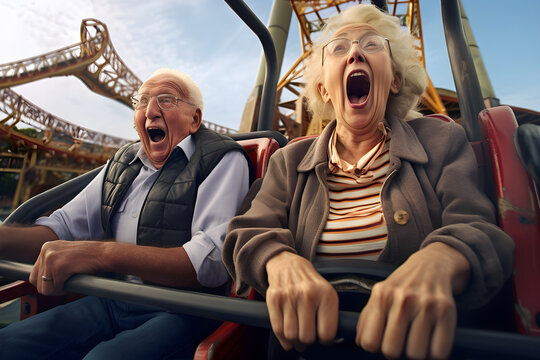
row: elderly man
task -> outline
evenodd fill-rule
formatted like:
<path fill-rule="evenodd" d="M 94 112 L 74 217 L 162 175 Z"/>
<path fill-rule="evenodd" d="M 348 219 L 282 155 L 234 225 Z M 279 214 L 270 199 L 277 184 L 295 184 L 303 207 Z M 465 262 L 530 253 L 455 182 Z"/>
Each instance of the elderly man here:
<path fill-rule="evenodd" d="M 62 294 L 63 284 L 71 275 L 79 273 L 90 274 L 116 273 L 127 280 L 222 294 L 229 277 L 221 261 L 222 243 L 228 222 L 235 213 L 249 186 L 248 161 L 240 145 L 227 137 L 214 133 L 201 125 L 203 104 L 201 91 L 189 76 L 174 70 L 160 69 L 145 81 L 133 99 L 135 126 L 141 141 L 121 148 L 90 184 L 70 202 L 50 216 L 38 219 L 33 227 L 0 227 L 0 257 L 35 263 L 29 279 L 41 294 L 50 295 Z M 89 296 L 13 324 L 0 331 L 0 358 L 75 358 L 110 359 L 191 358 L 198 342 L 219 325 L 214 321 L 166 312 L 158 309 Z"/>

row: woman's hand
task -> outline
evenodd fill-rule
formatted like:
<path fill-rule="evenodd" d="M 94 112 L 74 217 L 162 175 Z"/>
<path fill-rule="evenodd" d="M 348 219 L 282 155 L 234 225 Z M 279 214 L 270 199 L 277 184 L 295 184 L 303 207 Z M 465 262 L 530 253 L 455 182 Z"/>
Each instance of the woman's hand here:
<path fill-rule="evenodd" d="M 44 243 L 37 259 L 30 274 L 29 280 L 37 289 L 40 294 L 49 295 L 59 295 L 63 294 L 63 287 L 66 280 L 75 273 L 94 274 L 101 269 L 100 257 L 101 253 L 100 249 L 104 243 L 96 241 L 71 241 L 57 240 Z"/>
<path fill-rule="evenodd" d="M 371 352 L 381 351 L 387 358 L 399 358 L 403 352 L 408 358 L 419 359 L 429 358 L 440 359 L 447 358 L 451 352 L 456 324 L 457 312 L 453 296 L 462 291 L 468 281 L 469 265 L 465 257 L 454 249 L 442 243 L 432 243 L 414 254 L 385 280 L 374 286 L 368 303 L 362 311 L 358 320 L 356 341 L 357 345 Z"/>
<path fill-rule="evenodd" d="M 323 343 L 330 343 L 336 336 L 338 321 L 338 296 L 331 284 L 322 277 L 308 260 L 298 255 L 288 252 L 283 252 L 269 259 L 266 265 L 269 285 L 266 296 L 270 319 L 273 331 L 284 349 L 289 350 L 293 347 L 300 349 L 306 344 L 311 344 L 317 339 Z"/>

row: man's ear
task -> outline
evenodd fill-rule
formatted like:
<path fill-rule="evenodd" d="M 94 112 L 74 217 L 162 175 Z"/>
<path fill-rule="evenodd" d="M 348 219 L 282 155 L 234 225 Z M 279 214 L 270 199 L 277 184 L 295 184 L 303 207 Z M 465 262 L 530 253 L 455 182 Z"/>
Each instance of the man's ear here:
<path fill-rule="evenodd" d="M 197 132 L 200 127 L 202 123 L 202 112 L 200 108 L 197 108 L 193 114 L 192 119 L 192 121 L 190 127 L 190 134 Z"/>
<path fill-rule="evenodd" d="M 391 85 L 391 87 L 390 89 L 393 94 L 398 94 L 401 88 L 402 82 L 402 78 L 400 73 L 396 72 L 394 75 Z"/>
<path fill-rule="evenodd" d="M 318 83 L 317 87 L 322 99 L 323 99 L 324 102 L 327 103 L 331 100 L 330 99 L 328 92 L 325 87 L 322 83 Z"/>

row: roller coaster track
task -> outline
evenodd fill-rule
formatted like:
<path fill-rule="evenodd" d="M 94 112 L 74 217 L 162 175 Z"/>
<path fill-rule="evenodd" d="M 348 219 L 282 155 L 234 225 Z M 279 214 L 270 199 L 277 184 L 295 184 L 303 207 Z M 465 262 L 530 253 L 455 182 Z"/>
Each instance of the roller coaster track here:
<path fill-rule="evenodd" d="M 275 113 L 273 128 L 286 133 L 291 138 L 307 134 L 319 134 L 327 121 L 326 119 L 313 121 L 309 117 L 304 106 L 298 101 L 304 86 L 303 81 L 304 61 L 310 54 L 315 34 L 321 30 L 329 16 L 341 11 L 351 4 L 363 2 L 358 0 L 290 0 L 291 6 L 299 22 L 302 51 L 301 55 L 279 82 L 277 89 L 278 98 L 285 98 L 290 100 L 278 100 L 278 109 Z M 387 0 L 388 12 L 401 19 L 402 26 L 407 27 L 414 38 L 414 43 L 420 59 L 425 67 L 424 52 L 419 0 Z M 447 114 L 446 109 L 430 79 L 428 87 L 421 99 L 423 111 Z"/>
<path fill-rule="evenodd" d="M 126 66 L 116 52 L 112 44 L 106 25 L 95 19 L 83 19 L 80 29 L 81 42 L 76 44 L 72 45 L 34 57 L 0 65 L 0 88 L 4 88 L 22 84 L 48 77 L 68 75 L 74 75 L 86 84 L 92 91 L 119 101 L 127 106 L 131 106 L 130 96 L 134 94 L 143 82 Z"/>
<path fill-rule="evenodd" d="M 29 101 L 9 88 L 0 89 L 0 111 L 8 115 L 4 118 L 0 120 L 0 131 L 14 134 L 17 124 L 23 123 L 36 130 L 42 137 L 27 139 L 27 141 L 44 146 L 53 150 L 64 151 L 74 151 L 83 144 L 95 145 L 99 148 L 103 148 L 101 152 L 108 158 L 112 153 L 106 149 L 114 150 L 127 143 L 128 140 L 93 131 L 71 123 L 55 116 L 47 112 Z M 62 138 L 64 146 L 55 145 L 51 141 L 58 138 Z M 94 158 L 90 153 L 80 152 L 79 156 Z"/>

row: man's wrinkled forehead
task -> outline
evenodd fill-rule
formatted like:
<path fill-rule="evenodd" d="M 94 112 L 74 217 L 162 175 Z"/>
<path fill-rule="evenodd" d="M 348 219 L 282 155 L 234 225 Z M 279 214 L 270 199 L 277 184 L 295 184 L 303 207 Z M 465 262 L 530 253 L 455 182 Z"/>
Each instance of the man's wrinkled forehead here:
<path fill-rule="evenodd" d="M 152 77 L 145 81 L 139 89 L 139 93 L 170 93 L 174 95 L 182 97 L 188 95 L 188 91 L 187 89 L 181 80 L 174 76 L 166 74 L 160 74 Z"/>
<path fill-rule="evenodd" d="M 336 30 L 334 34 L 331 36 L 331 40 L 332 39 L 339 37 L 345 37 L 345 38 L 349 37 L 351 33 L 363 32 L 364 33 L 378 33 L 375 28 L 374 29 L 371 25 L 364 23 L 360 23 L 362 24 L 352 24 L 346 25 Z"/>

